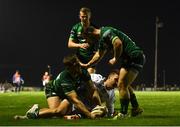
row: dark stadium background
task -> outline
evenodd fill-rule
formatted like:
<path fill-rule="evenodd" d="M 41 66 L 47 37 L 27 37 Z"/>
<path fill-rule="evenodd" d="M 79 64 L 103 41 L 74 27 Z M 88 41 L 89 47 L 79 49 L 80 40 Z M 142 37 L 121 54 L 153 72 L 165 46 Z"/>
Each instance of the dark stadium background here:
<path fill-rule="evenodd" d="M 20 70 L 25 80 L 26 84 L 41 86 L 41 78 L 43 74 L 47 69 L 47 65 L 51 65 L 51 70 L 54 77 L 63 69 L 62 58 L 65 55 L 73 51 L 67 48 L 67 43 L 71 27 L 76 23 L 79 22 L 78 15 L 79 9 L 84 6 L 91 8 L 92 12 L 92 22 L 98 26 L 109 25 L 118 28 L 124 32 L 138 44 L 144 51 L 146 55 L 147 61 L 143 70 L 137 79 L 135 83 L 144 83 L 148 85 L 154 82 L 154 62 L 155 40 L 155 19 L 157 15 L 163 24 L 163 28 L 159 29 L 158 54 L 158 83 L 163 84 L 163 70 L 165 73 L 166 84 L 175 84 L 180 85 L 180 52 L 179 48 L 180 44 L 180 15 L 179 17 L 180 7 L 178 1 L 169 0 L 161 1 L 163 0 L 155 1 L 140 1 L 102 0 L 45 0 L 1 0 L 0 3 L 0 82 L 4 82 L 6 81 L 11 82 L 11 77 L 16 69 Z M 110 68 L 104 63 L 104 59 L 98 67 L 98 72 L 106 76 Z"/>

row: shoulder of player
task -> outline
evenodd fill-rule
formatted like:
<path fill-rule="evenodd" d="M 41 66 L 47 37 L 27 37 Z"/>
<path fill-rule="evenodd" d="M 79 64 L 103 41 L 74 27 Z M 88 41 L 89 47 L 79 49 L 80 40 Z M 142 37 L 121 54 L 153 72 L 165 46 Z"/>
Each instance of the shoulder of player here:
<path fill-rule="evenodd" d="M 82 28 L 82 25 L 80 21 L 79 23 L 76 23 L 75 26 L 74 24 L 72 28 L 75 29 Z"/>
<path fill-rule="evenodd" d="M 56 80 L 59 80 L 64 79 L 70 77 L 71 77 L 69 72 L 65 69 L 66 70 L 64 70 L 57 76 Z"/>
<path fill-rule="evenodd" d="M 72 27 L 71 32 L 71 34 L 76 34 L 81 35 L 83 28 L 82 24 L 80 22 L 76 24 Z"/>
<path fill-rule="evenodd" d="M 68 71 L 65 70 L 63 71 L 59 74 L 55 80 L 55 83 L 54 84 L 58 86 L 58 85 L 67 84 L 65 85 L 72 84 L 73 84 L 74 80 L 71 75 Z"/>

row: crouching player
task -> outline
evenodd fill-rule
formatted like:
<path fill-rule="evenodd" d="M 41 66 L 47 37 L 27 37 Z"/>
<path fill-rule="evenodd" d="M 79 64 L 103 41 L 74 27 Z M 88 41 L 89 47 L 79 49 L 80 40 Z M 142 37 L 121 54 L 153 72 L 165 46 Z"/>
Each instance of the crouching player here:
<path fill-rule="evenodd" d="M 55 80 L 49 82 L 46 87 L 45 91 L 49 108 L 45 108 L 39 109 L 39 108 L 38 104 L 35 104 L 31 109 L 27 111 L 26 115 L 21 117 L 19 116 L 15 116 L 15 119 L 24 118 L 32 119 L 41 118 L 47 118 L 56 116 L 61 117 L 67 114 L 70 114 L 72 110 L 71 109 L 71 104 L 73 104 L 76 108 L 78 110 L 84 115 L 88 118 L 92 119 L 96 118 L 96 114 L 90 112 L 79 98 L 79 97 L 76 91 L 79 86 L 83 81 L 83 83 L 87 89 L 88 89 L 87 94 L 89 98 L 94 104 L 95 105 L 101 105 L 101 101 L 98 93 L 96 88 L 95 88 L 93 84 L 90 76 L 86 69 L 81 68 L 81 67 L 77 58 L 76 55 L 68 55 L 70 56 L 66 56 L 63 60 L 64 66 L 65 64 L 65 69 L 59 74 Z"/>

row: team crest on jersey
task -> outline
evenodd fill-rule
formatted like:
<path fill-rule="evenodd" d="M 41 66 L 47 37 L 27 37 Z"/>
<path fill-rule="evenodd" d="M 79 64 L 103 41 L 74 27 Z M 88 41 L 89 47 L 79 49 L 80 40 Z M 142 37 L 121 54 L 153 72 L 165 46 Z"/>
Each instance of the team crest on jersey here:
<path fill-rule="evenodd" d="M 77 34 L 78 37 L 81 37 L 82 35 L 81 31 L 80 33 L 79 31 Z"/>

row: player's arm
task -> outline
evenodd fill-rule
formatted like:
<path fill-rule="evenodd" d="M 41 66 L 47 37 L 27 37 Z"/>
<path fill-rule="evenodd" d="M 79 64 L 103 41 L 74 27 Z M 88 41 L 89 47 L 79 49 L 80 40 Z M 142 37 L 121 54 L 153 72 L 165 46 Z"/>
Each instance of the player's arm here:
<path fill-rule="evenodd" d="M 106 52 L 106 50 L 98 50 L 93 57 L 88 63 L 88 66 L 90 66 L 99 62 L 104 56 Z"/>
<path fill-rule="evenodd" d="M 90 94 L 90 98 L 91 98 L 93 103 L 96 105 L 101 105 L 101 100 L 97 89 L 94 85 L 92 81 L 93 80 L 90 80 L 86 82 L 87 86 L 87 90 L 88 89 L 90 93 L 88 94 Z"/>
<path fill-rule="evenodd" d="M 71 37 L 68 42 L 68 48 L 80 48 L 85 49 L 89 47 L 89 44 L 87 43 L 76 43 Z"/>
<path fill-rule="evenodd" d="M 91 114 L 82 102 L 82 101 L 78 99 L 78 96 L 75 91 L 73 91 L 67 94 L 67 95 L 71 102 L 74 104 L 76 108 L 89 118 L 94 119 L 95 117 L 95 115 Z"/>
<path fill-rule="evenodd" d="M 68 44 L 68 48 L 79 48 L 80 46 L 80 44 L 76 43 L 75 42 L 72 38 L 69 38 Z"/>
<path fill-rule="evenodd" d="M 114 54 L 113 58 L 109 60 L 109 63 L 113 65 L 117 62 L 118 58 L 121 56 L 123 49 L 122 41 L 118 38 L 120 37 L 118 37 L 117 36 L 113 38 L 112 41 Z"/>
<path fill-rule="evenodd" d="M 77 30 L 75 29 L 77 29 L 74 25 L 72 29 L 71 29 L 69 38 L 68 43 L 68 48 L 80 48 L 80 44 L 78 42 L 77 34 Z"/>
<path fill-rule="evenodd" d="M 113 46 L 114 53 L 114 57 L 117 59 L 121 56 L 123 48 L 122 41 L 117 37 L 115 37 L 112 42 Z"/>
<path fill-rule="evenodd" d="M 81 66 L 89 68 L 87 67 L 89 67 L 99 62 L 103 57 L 106 52 L 106 50 L 98 50 L 94 55 L 90 61 L 86 64 L 80 63 Z"/>

